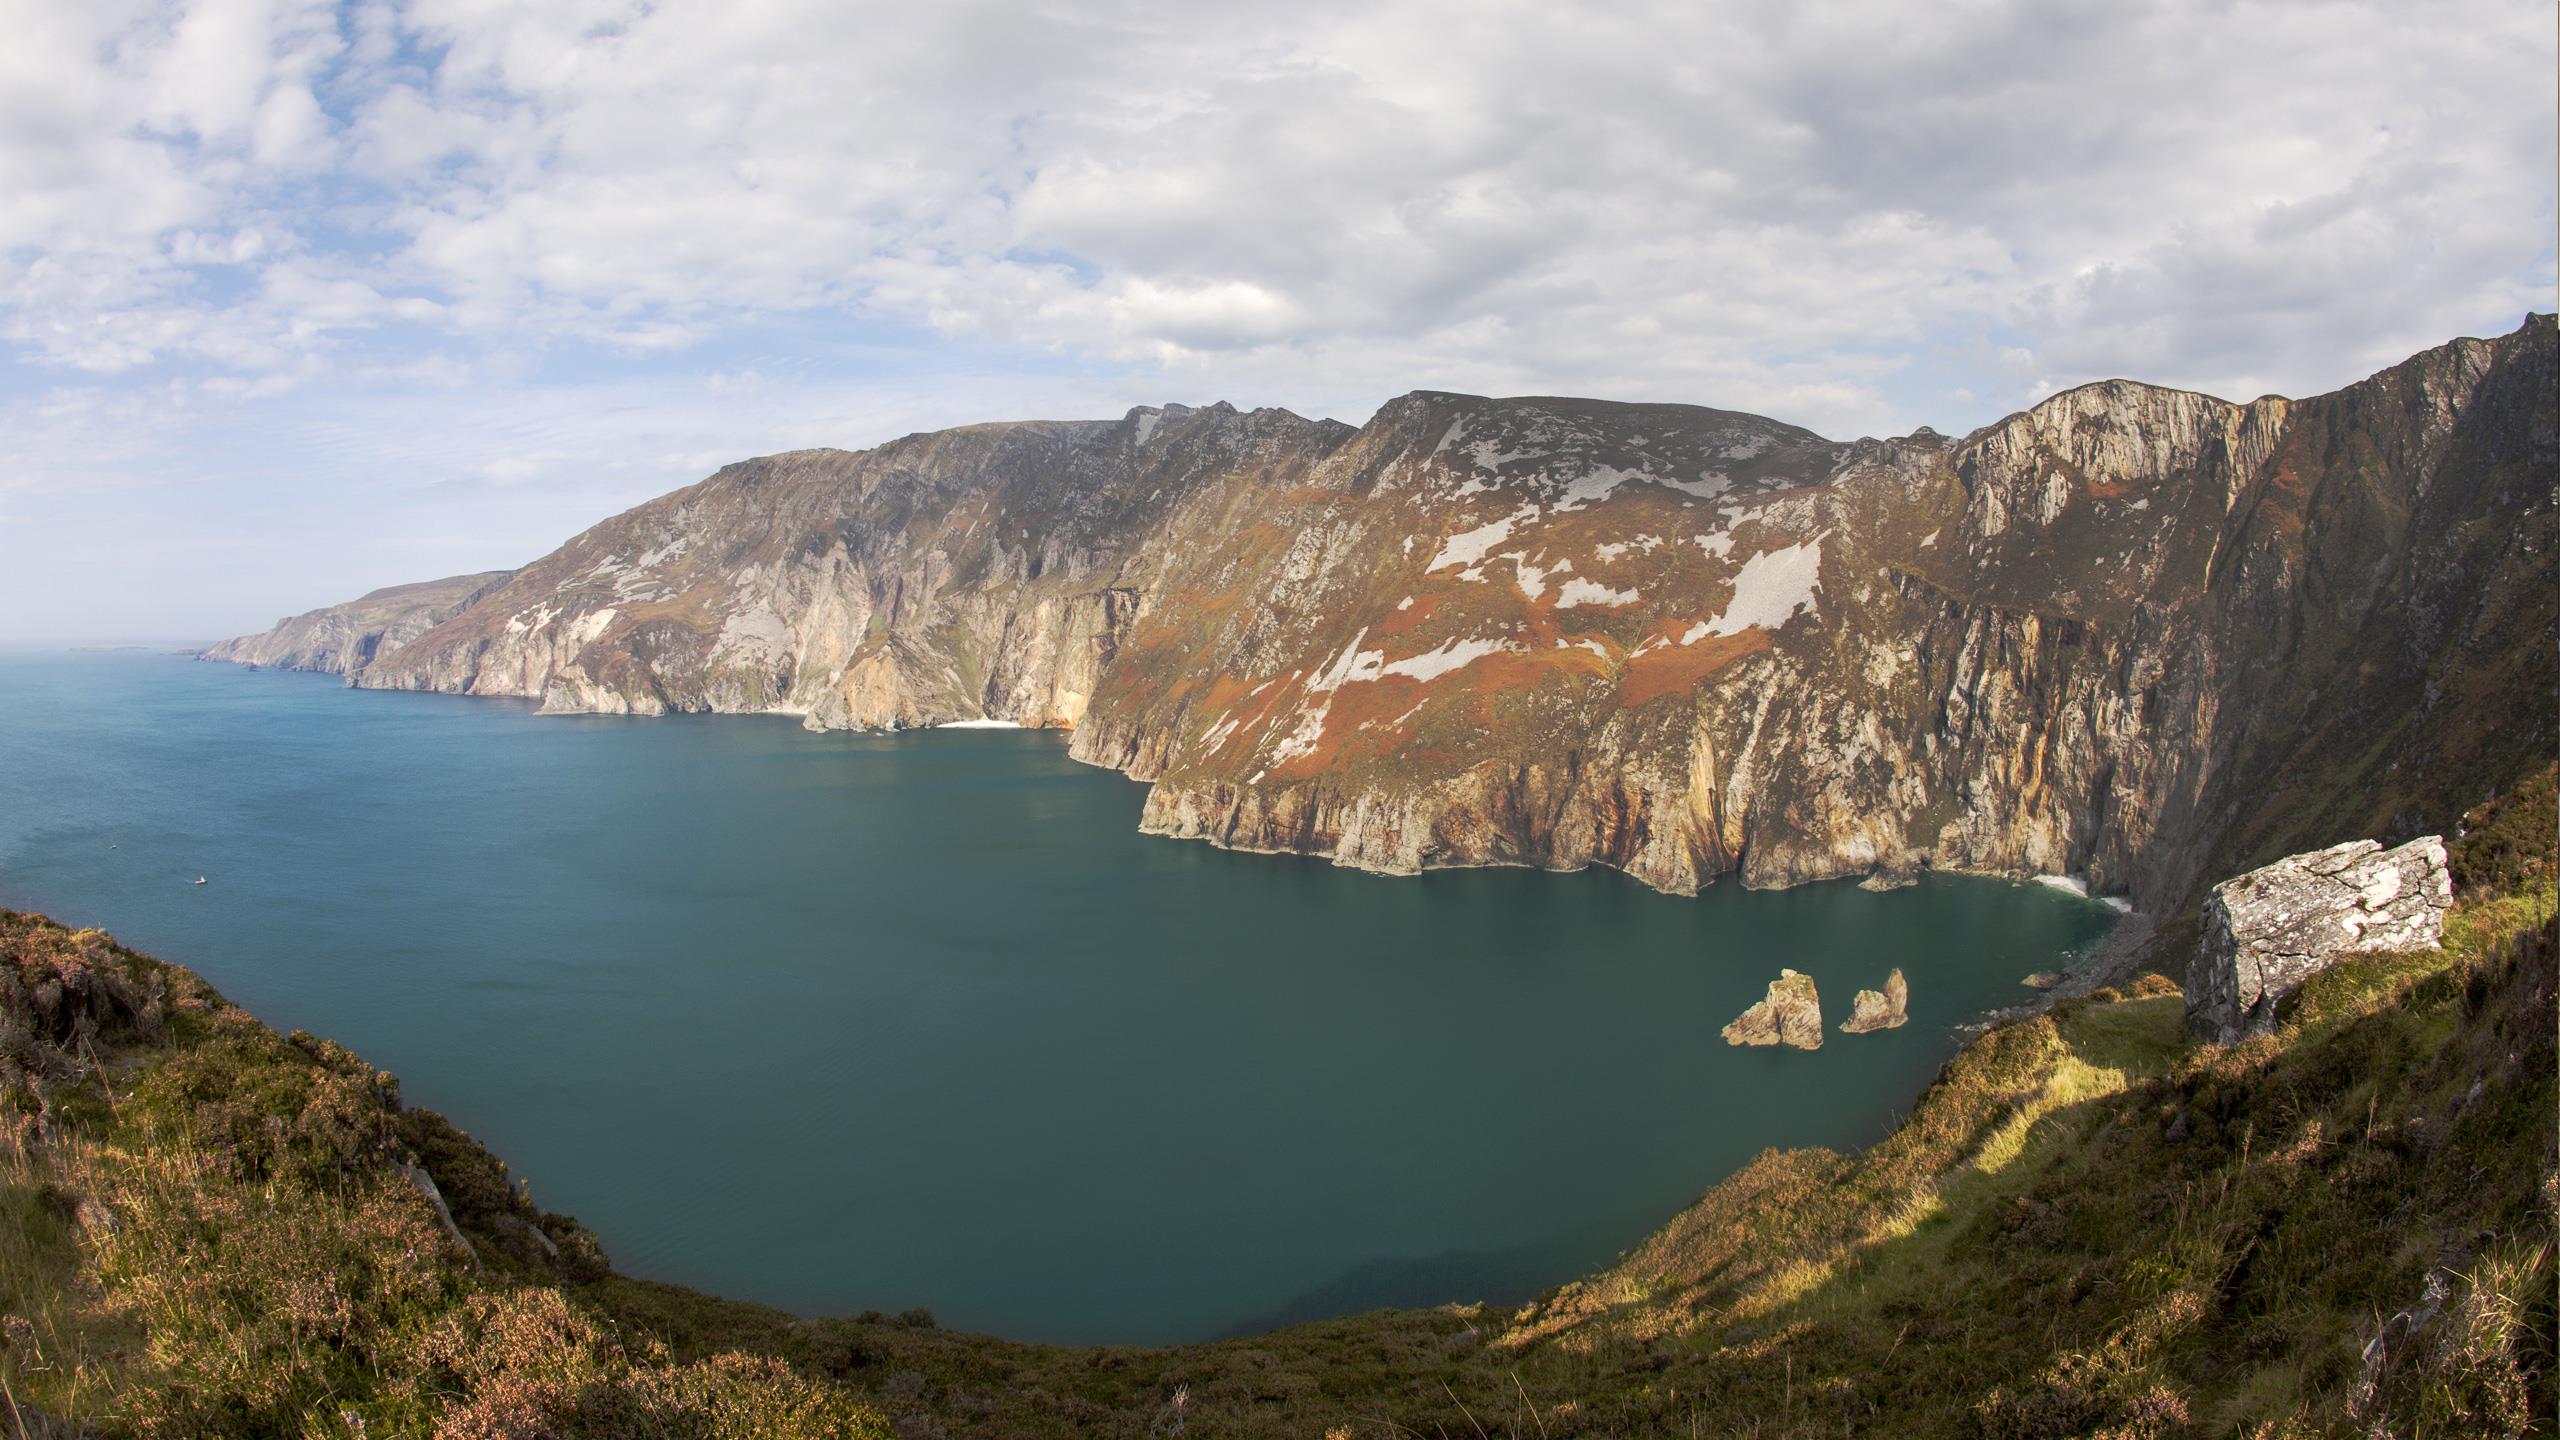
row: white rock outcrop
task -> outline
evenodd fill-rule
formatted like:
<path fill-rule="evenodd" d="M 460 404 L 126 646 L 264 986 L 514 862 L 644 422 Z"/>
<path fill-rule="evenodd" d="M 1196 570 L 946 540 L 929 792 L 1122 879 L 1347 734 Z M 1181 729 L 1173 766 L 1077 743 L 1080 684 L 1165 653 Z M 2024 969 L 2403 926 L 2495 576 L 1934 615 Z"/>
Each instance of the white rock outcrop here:
<path fill-rule="evenodd" d="M 2361 840 L 2290 857 L 2216 885 L 2204 906 L 2203 939 L 2186 987 L 2189 1025 L 2201 1038 L 2225 1044 L 2273 1028 L 2275 1004 L 2342 955 L 2436 947 L 2452 891 L 2443 839 L 2429 835 L 2386 851 L 2377 841 Z"/>

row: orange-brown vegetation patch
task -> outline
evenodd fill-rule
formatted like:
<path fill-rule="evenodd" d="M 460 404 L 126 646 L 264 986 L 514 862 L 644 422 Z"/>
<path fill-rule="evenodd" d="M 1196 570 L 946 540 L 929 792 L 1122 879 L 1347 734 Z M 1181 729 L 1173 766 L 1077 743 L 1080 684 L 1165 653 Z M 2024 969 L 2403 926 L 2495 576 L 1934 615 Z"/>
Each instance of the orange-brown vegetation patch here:
<path fill-rule="evenodd" d="M 1709 636 L 1692 645 L 1679 645 L 1675 636 L 1665 636 L 1671 643 L 1629 658 L 1621 675 L 1620 704 L 1632 708 L 1673 693 L 1690 690 L 1710 675 L 1731 664 L 1770 649 L 1769 631 L 1755 626 L 1731 636 Z"/>
<path fill-rule="evenodd" d="M 1243 601 L 1243 587 L 1239 585 L 1216 591 L 1190 587 L 1175 587 L 1165 591 L 1164 602 L 1136 624 L 1131 635 L 1131 647 L 1140 651 L 1162 648 L 1187 649 L 1185 642 L 1215 631 L 1215 623 L 1231 612 Z"/>
<path fill-rule="evenodd" d="M 1221 674 L 1211 680 L 1207 691 L 1200 702 L 1203 712 L 1214 719 L 1227 714 L 1256 688 L 1256 682 L 1230 674 Z M 1168 695 L 1177 699 L 1188 691 L 1194 683 L 1188 676 Z"/>
<path fill-rule="evenodd" d="M 1531 690 L 1580 673 L 1606 673 L 1606 664 L 1597 656 L 1577 647 L 1558 650 L 1550 644 L 1520 652 L 1501 652 L 1485 657 L 1452 674 L 1442 683 L 1457 682 L 1472 705 L 1472 712 L 1479 723 L 1494 726 L 1498 704 L 1507 696 Z"/>
<path fill-rule="evenodd" d="M 1569 652 L 1550 649 L 1498 652 L 1479 659 L 1448 677 L 1470 694 L 1480 697 L 1531 688 L 1551 677 L 1558 669 L 1558 658 Z M 1587 652 L 1575 652 L 1590 658 Z"/>
<path fill-rule="evenodd" d="M 1321 485 L 1302 484 L 1280 491 L 1269 498 L 1274 507 L 1334 509 L 1344 507 L 1348 499 L 1339 492 Z"/>
<path fill-rule="evenodd" d="M 1231 718 L 1237 722 L 1210 756 L 1223 756 L 1241 744 L 1249 751 L 1269 728 L 1274 710 L 1285 699 L 1294 698 L 1298 692 L 1294 683 L 1271 684 L 1257 700 L 1251 695 L 1255 683 L 1232 677 L 1223 677 L 1213 685 L 1202 707 L 1203 725 L 1212 730 Z"/>
<path fill-rule="evenodd" d="M 1426 704 L 1438 708 L 1466 704 L 1477 723 L 1490 725 L 1502 698 L 1573 676 L 1607 676 L 1609 661 L 1580 647 L 1498 652 L 1426 681 L 1399 674 L 1350 683 L 1331 693 L 1323 732 L 1312 750 L 1271 769 L 1272 779 L 1304 779 L 1362 761 L 1396 757 L 1411 765 L 1420 762 L 1420 752 L 1407 752 Z"/>
<path fill-rule="evenodd" d="M 2310 487 L 2290 456 L 2281 456 L 2271 470 L 2262 511 L 2277 536 L 2289 539 L 2298 537 L 2303 532 Z"/>
<path fill-rule="evenodd" d="M 1447 597 L 1445 592 L 1435 591 L 1415 594 L 1407 608 L 1391 611 L 1373 626 L 1373 634 L 1382 637 L 1408 635 L 1428 622 Z"/>
<path fill-rule="evenodd" d="M 710 591 L 687 591 L 669 599 L 628 603 L 618 606 L 615 620 L 604 638 L 619 637 L 645 624 L 660 621 L 671 621 L 687 629 L 706 634 L 716 632 L 723 621 L 712 611 L 712 604 L 718 597 Z"/>
<path fill-rule="evenodd" d="M 1638 643 L 1646 632 L 1638 633 L 1644 611 L 1635 606 L 1614 607 L 1586 606 L 1563 609 L 1547 606 L 1529 613 L 1518 637 L 1534 649 L 1545 650 L 1563 646 L 1608 669 L 1633 646 L 1620 636 L 1637 633 Z M 1577 643 L 1586 640 L 1602 645 L 1609 654 L 1605 661 Z"/>
<path fill-rule="evenodd" d="M 1427 697 L 1426 685 L 1445 681 L 1424 682 L 1407 676 L 1391 675 L 1374 680 L 1349 683 L 1330 693 L 1324 728 L 1313 749 L 1272 768 L 1271 775 L 1278 779 L 1306 779 L 1354 760 L 1378 758 L 1398 753 L 1413 734 L 1417 706 Z"/>
<path fill-rule="evenodd" d="M 1618 662 L 1617 647 L 1605 636 L 1591 636 L 1596 642 L 1609 647 L 1612 653 L 1607 655 L 1598 654 L 1580 644 L 1568 644 L 1551 648 L 1543 653 L 1541 657 L 1550 668 L 1559 673 L 1605 679 L 1614 672 Z"/>
<path fill-rule="evenodd" d="M 1376 760 L 1398 755 L 1413 737 L 1427 693 L 1425 682 L 1402 676 L 1392 676 L 1344 687 L 1334 695 L 1323 738 L 1314 754 L 1294 758 L 1285 769 L 1294 778 L 1302 778 L 1325 766 Z"/>

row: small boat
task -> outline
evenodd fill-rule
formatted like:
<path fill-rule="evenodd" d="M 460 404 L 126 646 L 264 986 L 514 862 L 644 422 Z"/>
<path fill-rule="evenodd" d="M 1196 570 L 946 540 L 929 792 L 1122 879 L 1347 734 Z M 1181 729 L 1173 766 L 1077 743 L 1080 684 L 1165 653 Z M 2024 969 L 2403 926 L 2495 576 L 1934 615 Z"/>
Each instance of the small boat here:
<path fill-rule="evenodd" d="M 207 878 L 201 875 L 192 883 L 197 886 L 203 886 L 208 883 Z"/>

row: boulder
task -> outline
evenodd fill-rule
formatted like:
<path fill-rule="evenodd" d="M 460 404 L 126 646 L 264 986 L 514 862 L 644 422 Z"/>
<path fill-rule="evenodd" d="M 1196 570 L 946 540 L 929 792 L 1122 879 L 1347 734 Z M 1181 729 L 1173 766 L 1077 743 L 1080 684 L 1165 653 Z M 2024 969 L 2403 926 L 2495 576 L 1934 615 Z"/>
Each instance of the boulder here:
<path fill-rule="evenodd" d="M 2452 890 L 2442 838 L 2429 835 L 2388 850 L 2373 840 L 2356 841 L 2281 860 L 2215 886 L 2203 909 L 2203 939 L 2186 984 L 2189 1026 L 2200 1038 L 2227 1044 L 2273 1028 L 2276 1003 L 2343 955 L 2437 947 Z"/>
<path fill-rule="evenodd" d="M 1770 984 L 1766 998 L 1750 1007 L 1721 1031 L 1728 1044 L 1760 1046 L 1784 1044 L 1807 1050 L 1818 1050 L 1822 1043 L 1822 1025 L 1819 1000 L 1814 980 L 1791 969 L 1782 969 L 1780 978 Z"/>
<path fill-rule="evenodd" d="M 1853 1013 L 1840 1027 L 1844 1033 L 1860 1033 L 1900 1027 L 1907 1022 L 1908 986 L 1902 971 L 1896 968 L 1889 974 L 1883 991 L 1859 990 L 1853 998 Z"/>

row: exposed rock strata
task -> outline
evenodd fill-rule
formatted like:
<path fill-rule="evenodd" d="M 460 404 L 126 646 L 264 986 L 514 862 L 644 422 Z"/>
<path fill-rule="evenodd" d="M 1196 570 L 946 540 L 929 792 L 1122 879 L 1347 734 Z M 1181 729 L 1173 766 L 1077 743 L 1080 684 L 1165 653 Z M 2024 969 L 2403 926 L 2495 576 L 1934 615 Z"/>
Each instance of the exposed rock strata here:
<path fill-rule="evenodd" d="M 1894 968 L 1889 975 L 1882 991 L 1858 990 L 1853 998 L 1853 1013 L 1840 1027 L 1844 1033 L 1863 1033 L 1900 1027 L 1908 1022 L 1908 986 L 1902 970 Z"/>
<path fill-rule="evenodd" d="M 377 654 L 401 647 L 456 614 L 506 580 L 512 572 L 498 571 L 388 587 L 353 601 L 282 619 L 270 631 L 224 641 L 199 652 L 202 659 L 349 675 L 369 665 Z"/>
<path fill-rule="evenodd" d="M 1819 998 L 1813 978 L 1790 969 L 1782 969 L 1780 978 L 1770 983 L 1766 998 L 1748 1008 L 1720 1033 L 1733 1046 L 1765 1046 L 1782 1044 L 1809 1051 L 1822 1048 L 1823 1032 Z"/>
<path fill-rule="evenodd" d="M 2215 886 L 2204 904 L 2202 944 L 2186 986 L 2189 1025 L 2200 1037 L 2224 1044 L 2273 1027 L 2276 1003 L 2341 956 L 2378 951 L 2434 948 L 2439 944 L 2452 890 L 2445 846 L 2439 837 L 2427 836 L 2388 850 L 2371 839 L 2286 858 Z"/>
<path fill-rule="evenodd" d="M 1147 830 L 1398 873 L 1459 865 L 1609 866 L 1682 894 L 1728 874 L 1757 887 L 1852 875 L 1890 884 L 1930 869 L 2085 876 L 2095 891 L 2174 908 L 2208 877 L 2349 833 L 2415 834 L 2551 752 L 2559 597 L 2553 323 L 2539 316 L 2499 340 L 2458 340 L 2329 396 L 2239 404 L 2117 380 L 2081 387 L 1968 435 L 1835 442 L 1776 421 L 1695 407 L 1413 393 L 1356 429 L 1273 410 L 1142 408 L 1115 422 L 996 424 L 905 438 L 866 452 L 808 451 L 751 460 L 601 524 L 352 675 L 358 685 L 533 697 L 561 712 L 786 711 L 814 726 L 910 726 L 983 716 L 1074 730 L 1071 754 L 1149 782 Z"/>

